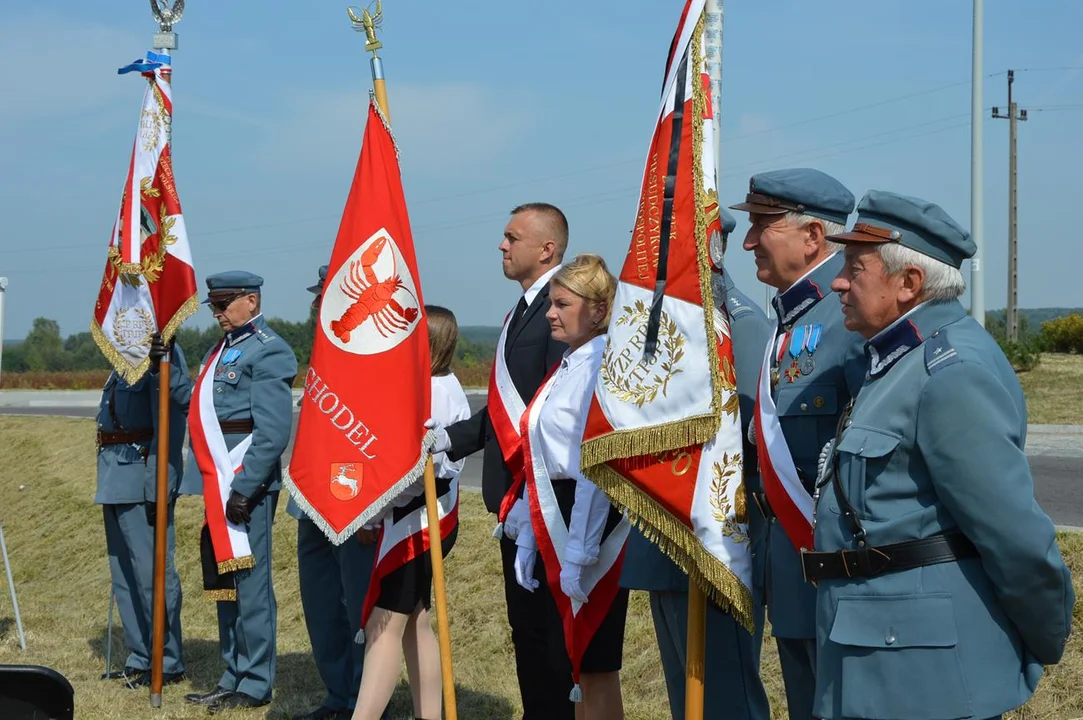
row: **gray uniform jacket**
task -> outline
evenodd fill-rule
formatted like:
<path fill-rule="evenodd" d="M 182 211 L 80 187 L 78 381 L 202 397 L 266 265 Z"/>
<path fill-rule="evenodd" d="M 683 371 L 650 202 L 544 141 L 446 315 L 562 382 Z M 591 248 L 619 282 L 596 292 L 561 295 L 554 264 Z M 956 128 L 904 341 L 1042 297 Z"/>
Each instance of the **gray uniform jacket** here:
<path fill-rule="evenodd" d="M 214 411 L 220 421 L 252 420 L 254 426 L 252 442 L 242 461 L 242 467 L 232 481 L 232 489 L 250 499 L 263 492 L 278 491 L 281 486 L 281 457 L 288 445 L 292 430 L 293 411 L 292 384 L 297 372 L 296 356 L 286 342 L 269 328 L 261 314 L 245 326 L 229 333 L 225 340 L 225 349 L 216 367 L 212 369 Z M 195 459 L 190 458 L 185 472 L 182 493 L 202 494 L 203 481 Z M 225 434 L 226 446 L 233 449 L 246 434 Z M 210 360 L 213 348 L 204 359 L 204 364 Z"/>
<path fill-rule="evenodd" d="M 1053 524 L 1035 501 L 1033 481 L 1024 449 L 1027 420 L 1024 397 L 1013 369 L 990 336 L 954 301 L 924 304 L 869 342 L 869 376 L 836 443 L 840 485 L 862 524 L 870 547 L 961 531 L 977 548 L 979 556 L 862 578 L 818 582 L 817 627 L 818 654 L 815 716 L 908 719 L 991 717 L 1023 704 L 1033 693 L 1045 665 L 1059 661 L 1070 630 L 1074 597 L 1070 575 L 1059 552 Z M 855 548 L 854 529 L 843 515 L 832 482 L 821 488 L 816 514 L 815 549 L 825 551 Z"/>
<path fill-rule="evenodd" d="M 113 371 L 105 384 L 97 415 L 97 429 L 109 432 L 121 430 L 153 430 L 153 439 L 133 444 L 107 445 L 100 447 L 97 460 L 97 489 L 94 501 L 99 504 L 121 504 L 151 502 L 156 500 L 157 478 L 156 474 L 158 446 L 157 431 L 159 408 L 159 379 L 157 374 L 149 371 L 132 386 Z M 175 494 L 183 465 L 183 446 L 192 387 L 185 358 L 179 346 L 174 346 L 170 367 L 170 443 L 168 483 L 171 497 Z"/>

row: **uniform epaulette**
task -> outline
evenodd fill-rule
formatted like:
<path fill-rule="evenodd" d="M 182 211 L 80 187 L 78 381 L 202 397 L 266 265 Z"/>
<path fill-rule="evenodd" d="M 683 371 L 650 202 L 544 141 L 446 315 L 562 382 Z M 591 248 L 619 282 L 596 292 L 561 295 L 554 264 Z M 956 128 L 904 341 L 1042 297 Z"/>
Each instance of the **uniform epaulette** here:
<path fill-rule="evenodd" d="M 930 375 L 961 361 L 956 351 L 950 344 L 946 335 L 938 330 L 925 341 L 925 363 Z"/>
<path fill-rule="evenodd" d="M 753 308 L 742 304 L 735 307 L 731 304 L 728 304 L 727 308 L 729 311 L 731 319 L 735 319 L 747 314 L 754 312 Z"/>
<path fill-rule="evenodd" d="M 261 342 L 261 343 L 266 344 L 274 340 L 276 336 L 272 335 L 261 329 L 257 331 L 257 336 Z"/>

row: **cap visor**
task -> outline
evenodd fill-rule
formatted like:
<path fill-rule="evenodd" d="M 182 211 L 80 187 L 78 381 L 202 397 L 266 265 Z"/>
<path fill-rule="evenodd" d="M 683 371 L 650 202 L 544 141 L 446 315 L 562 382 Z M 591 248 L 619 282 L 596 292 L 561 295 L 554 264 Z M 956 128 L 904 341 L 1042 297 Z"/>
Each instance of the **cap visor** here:
<path fill-rule="evenodd" d="M 826 240 L 839 243 L 863 243 L 884 244 L 892 241 L 888 239 L 867 233 L 851 231 L 837 235 L 829 235 L 825 237 Z"/>
<path fill-rule="evenodd" d="M 759 214 L 786 214 L 789 210 L 775 206 L 764 205 L 753 203 L 745 202 L 729 206 L 729 209 Z"/>
<path fill-rule="evenodd" d="M 307 287 L 307 291 L 314 294 L 320 294 L 322 291 L 322 287 L 319 285 L 315 285 Z"/>

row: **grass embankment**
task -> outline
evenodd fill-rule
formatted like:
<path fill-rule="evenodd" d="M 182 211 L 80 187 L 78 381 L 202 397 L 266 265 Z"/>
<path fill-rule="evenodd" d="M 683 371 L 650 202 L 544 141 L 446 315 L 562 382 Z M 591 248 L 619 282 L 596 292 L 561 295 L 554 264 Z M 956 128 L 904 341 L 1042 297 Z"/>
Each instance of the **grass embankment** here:
<path fill-rule="evenodd" d="M 0 417 L 0 494 L 4 529 L 27 637 L 28 651 L 21 653 L 6 588 L 0 591 L 0 663 L 39 664 L 58 669 L 75 685 L 78 718 L 150 717 L 148 694 L 124 689 L 118 682 L 98 680 L 103 671 L 109 575 L 100 509 L 92 503 L 95 479 L 93 424 L 85 420 Z M 521 716 L 497 552 L 491 536 L 492 522 L 476 493 L 463 493 L 459 542 L 446 563 L 459 716 L 471 720 L 503 720 Z M 214 605 L 203 600 L 196 544 L 202 511 L 198 498 L 183 498 L 177 508 L 178 566 L 185 595 L 182 613 L 188 681 L 165 689 L 163 708 L 153 713 L 156 718 L 203 718 L 206 711 L 183 703 L 183 693 L 211 688 L 221 672 Z M 295 525 L 280 507 L 275 533 L 274 579 L 279 609 L 279 662 L 275 698 L 267 717 L 280 718 L 314 707 L 322 698 L 322 688 L 311 659 L 299 596 L 295 548 Z M 648 720 L 668 717 L 665 688 L 645 594 L 634 593 L 628 617 L 622 678 L 627 718 Z M 1076 632 L 1063 662 L 1045 677 L 1035 698 L 1013 718 L 1056 720 L 1083 717 L 1083 640 L 1083 607 L 1079 605 L 1075 615 Z M 763 675 L 776 719 L 786 717 L 782 683 L 773 642 L 764 647 Z M 1062 548 L 1075 573 L 1077 593 L 1083 597 L 1083 534 L 1061 536 Z M 407 691 L 401 685 L 393 702 L 393 718 L 412 718 Z M 122 665 L 125 654 L 121 629 L 114 626 L 113 665 Z M 251 713 L 236 711 L 223 717 L 254 717 Z"/>

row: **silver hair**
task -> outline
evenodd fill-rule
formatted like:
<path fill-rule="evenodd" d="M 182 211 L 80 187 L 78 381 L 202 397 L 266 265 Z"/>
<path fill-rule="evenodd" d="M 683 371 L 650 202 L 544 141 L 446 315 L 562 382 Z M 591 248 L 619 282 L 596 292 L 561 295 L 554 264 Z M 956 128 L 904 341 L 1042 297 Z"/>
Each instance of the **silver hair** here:
<path fill-rule="evenodd" d="M 785 220 L 789 223 L 793 224 L 802 229 L 813 222 L 820 223 L 823 229 L 825 237 L 842 234 L 846 232 L 845 225 L 814 216 L 791 211 L 786 213 Z M 827 240 L 825 240 L 824 246 L 827 253 L 830 254 L 841 251 L 843 247 L 841 244 Z"/>
<path fill-rule="evenodd" d="M 924 272 L 924 280 L 921 301 L 943 301 L 955 299 L 961 296 L 966 287 L 966 282 L 960 270 L 944 262 L 897 243 L 879 243 L 877 247 L 886 274 L 891 275 L 897 274 L 909 266 L 919 266 Z"/>

